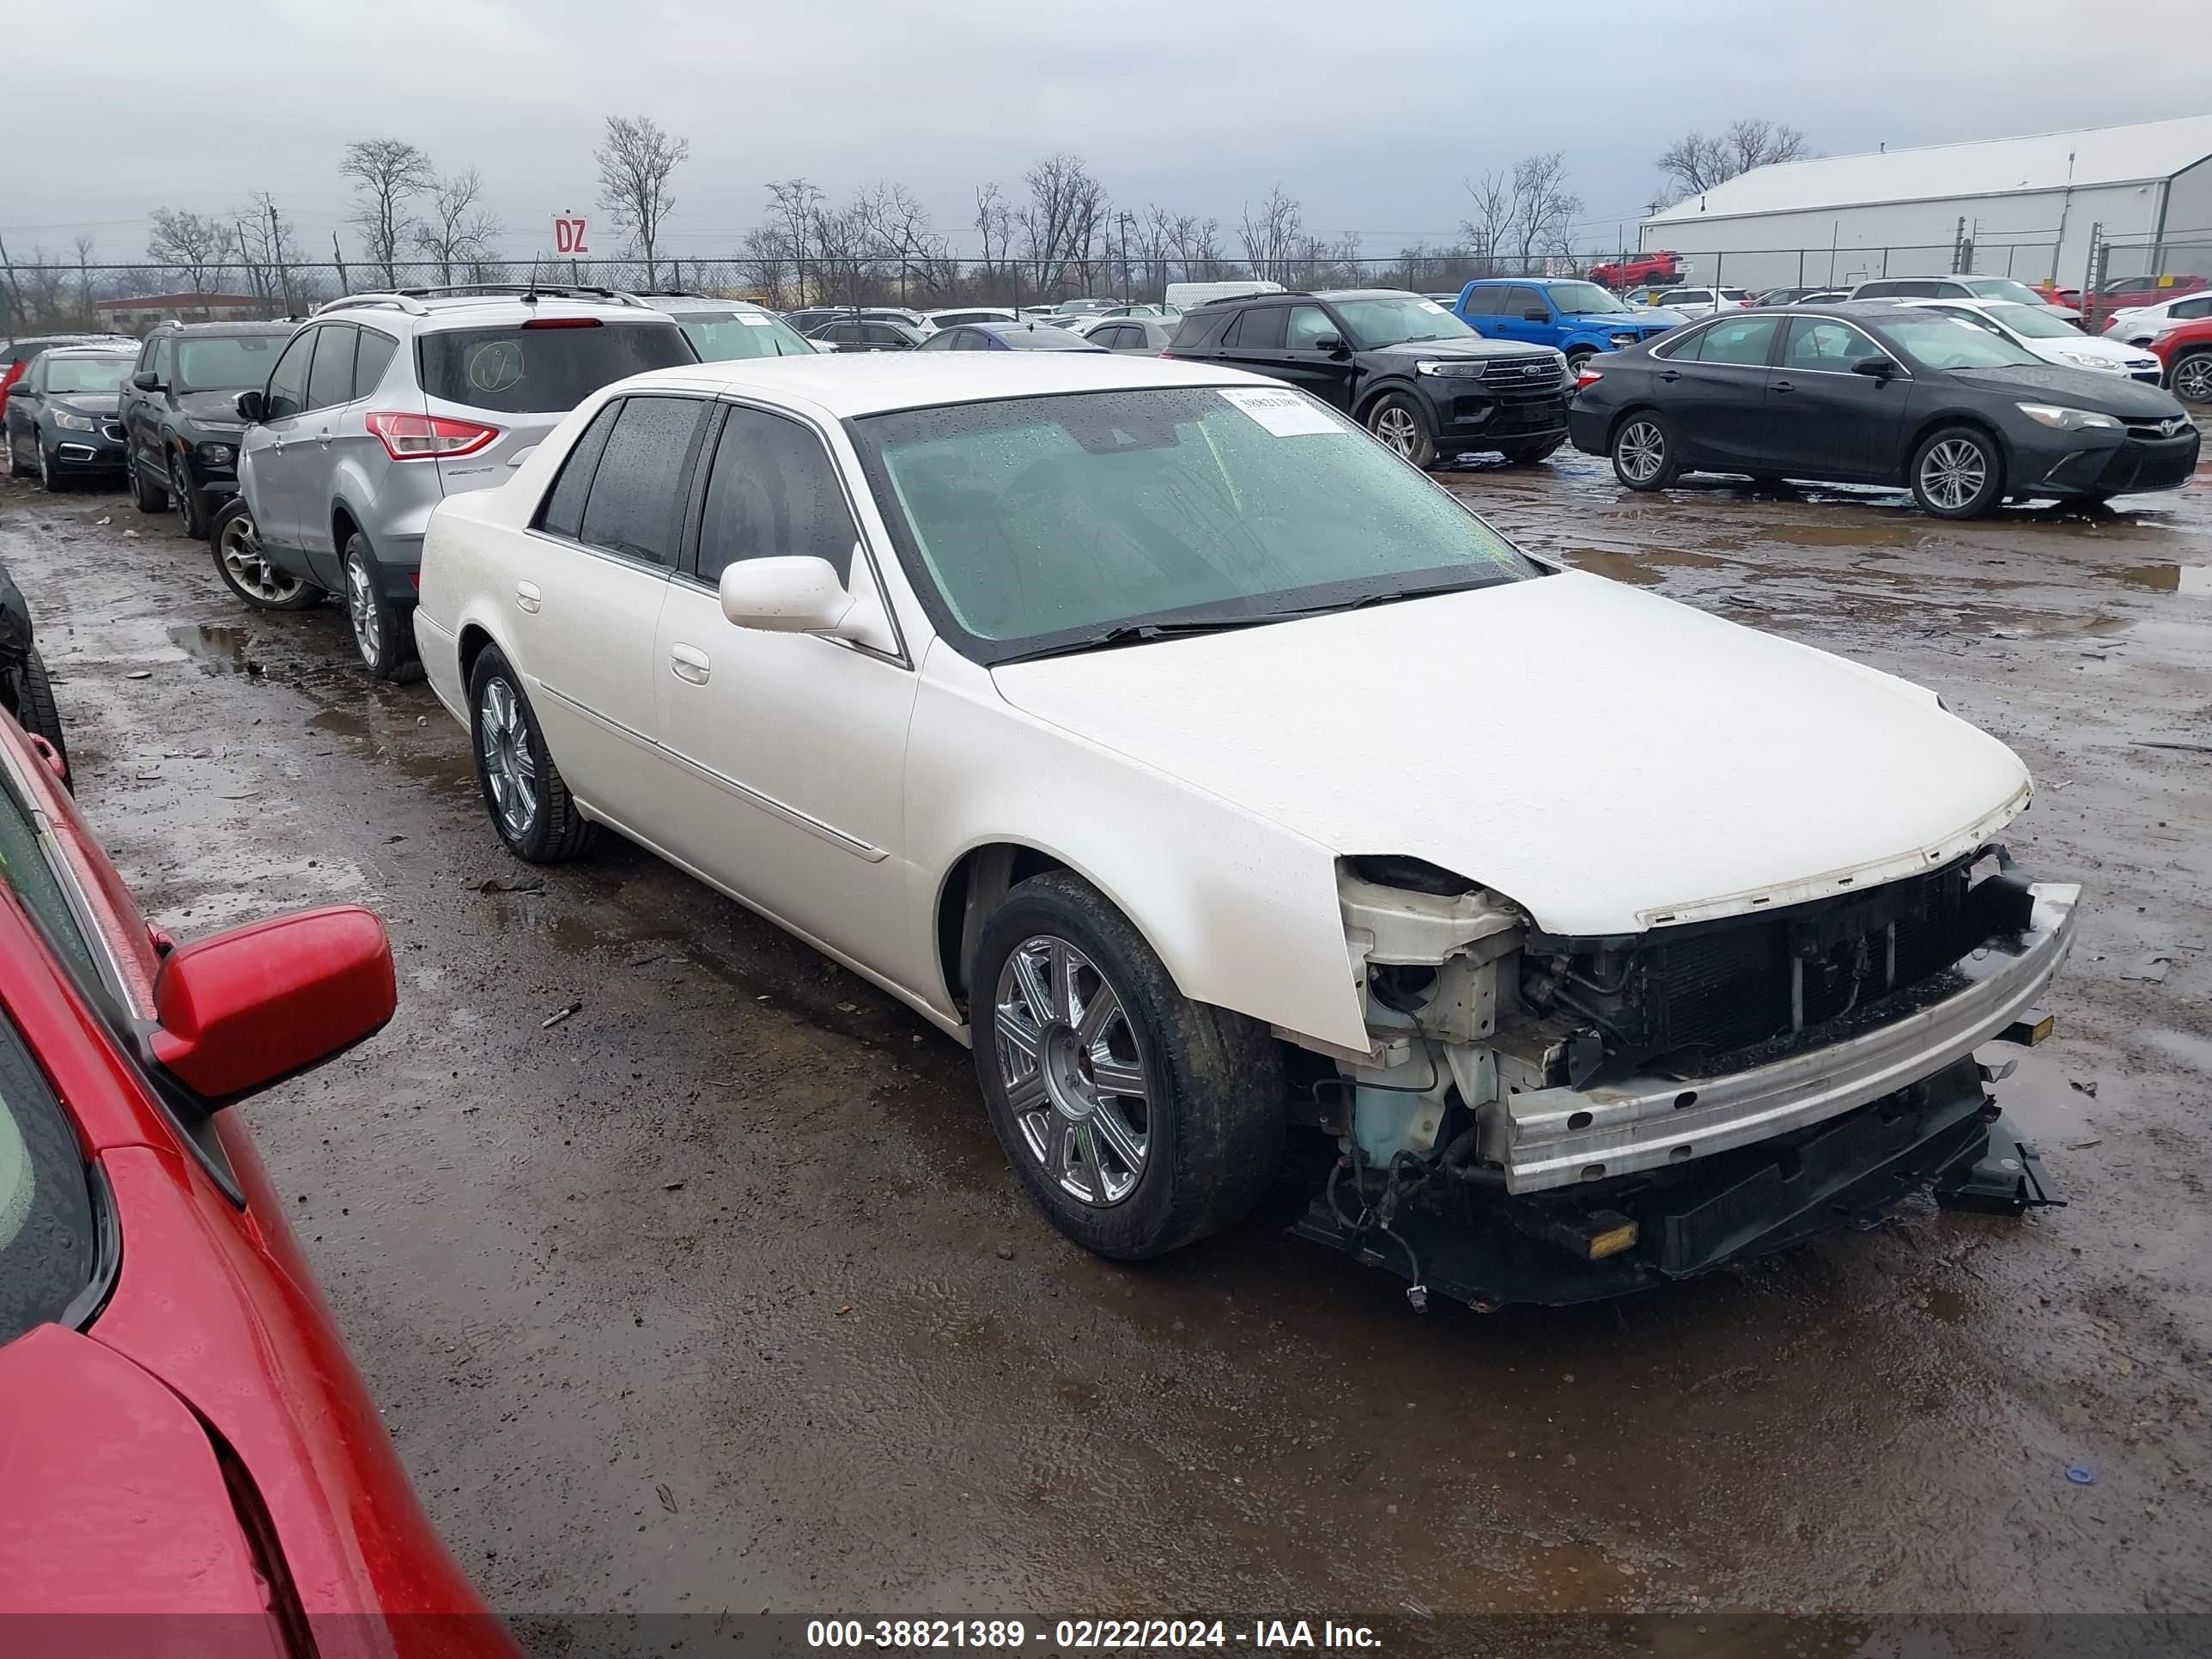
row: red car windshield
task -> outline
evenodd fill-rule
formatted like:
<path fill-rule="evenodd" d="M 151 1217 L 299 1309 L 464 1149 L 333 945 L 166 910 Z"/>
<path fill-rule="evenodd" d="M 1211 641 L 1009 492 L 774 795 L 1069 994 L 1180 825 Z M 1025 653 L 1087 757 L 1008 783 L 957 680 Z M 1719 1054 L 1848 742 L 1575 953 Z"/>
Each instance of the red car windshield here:
<path fill-rule="evenodd" d="M 0 1345 L 60 1316 L 92 1280 L 97 1263 L 96 1229 L 86 1169 L 75 1132 L 12 1020 L 0 1014 Z M 59 855 L 48 837 L 41 836 L 3 775 L 0 777 L 0 904 L 20 904 L 70 970 L 93 974 L 91 952 L 71 914 L 50 860 Z"/>

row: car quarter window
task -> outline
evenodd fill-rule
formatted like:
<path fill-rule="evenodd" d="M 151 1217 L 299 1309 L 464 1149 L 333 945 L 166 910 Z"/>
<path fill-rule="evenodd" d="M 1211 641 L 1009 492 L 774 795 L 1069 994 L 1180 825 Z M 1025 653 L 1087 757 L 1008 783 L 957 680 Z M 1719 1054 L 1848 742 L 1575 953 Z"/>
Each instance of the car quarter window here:
<path fill-rule="evenodd" d="M 398 341 L 368 327 L 359 331 L 359 340 L 353 385 L 353 397 L 358 398 L 368 396 L 380 385 L 398 349 Z"/>
<path fill-rule="evenodd" d="M 2212 295 L 2199 298 L 2174 302 L 2170 307 L 2168 314 L 2174 319 L 2192 319 L 2212 315 Z"/>
<path fill-rule="evenodd" d="M 1781 319 L 1771 313 L 1723 321 L 1704 331 L 1698 342 L 1698 361 L 1706 363 L 1751 367 L 1765 365 Z"/>
<path fill-rule="evenodd" d="M 848 581 L 858 532 L 830 455 L 818 434 L 798 421 L 751 408 L 732 405 L 727 411 L 709 472 L 698 542 L 697 575 L 709 584 L 716 583 L 728 563 L 764 556 L 808 556 L 823 558 Z"/>
<path fill-rule="evenodd" d="M 578 538 L 586 544 L 658 566 L 673 567 L 677 548 L 683 483 L 701 419 L 709 406 L 701 399 L 678 397 L 634 396 L 625 399 L 610 432 L 590 484 Z"/>
<path fill-rule="evenodd" d="M 1285 311 L 1281 306 L 1247 309 L 1232 320 L 1222 343 L 1224 347 L 1240 349 L 1280 349 L 1283 343 Z"/>
<path fill-rule="evenodd" d="M 308 377 L 304 410 L 313 411 L 347 403 L 351 399 L 357 330 L 350 325 L 325 325 L 319 331 Z"/>
<path fill-rule="evenodd" d="M 307 376 L 308 358 L 319 330 L 309 329 L 294 337 L 272 370 L 265 394 L 264 420 L 272 421 L 298 415 L 303 407 Z"/>
<path fill-rule="evenodd" d="M 1290 308 L 1286 325 L 1285 339 L 1287 349 L 1314 351 L 1319 340 L 1340 338 L 1342 331 L 1321 307 L 1314 305 L 1299 305 Z"/>
<path fill-rule="evenodd" d="M 1494 285 L 1478 285 L 1466 294 L 1462 307 L 1463 315 L 1497 315 L 1504 290 Z"/>
<path fill-rule="evenodd" d="M 1881 349 L 1871 339 L 1847 324 L 1830 319 L 1802 316 L 1790 319 L 1782 360 L 1784 367 L 1802 371 L 1848 372 L 1852 363 L 1881 353 Z"/>
<path fill-rule="evenodd" d="M 624 401 L 616 398 L 600 409 L 568 456 L 539 515 L 539 527 L 549 533 L 573 540 L 580 538 L 584 508 L 597 465 Z"/>

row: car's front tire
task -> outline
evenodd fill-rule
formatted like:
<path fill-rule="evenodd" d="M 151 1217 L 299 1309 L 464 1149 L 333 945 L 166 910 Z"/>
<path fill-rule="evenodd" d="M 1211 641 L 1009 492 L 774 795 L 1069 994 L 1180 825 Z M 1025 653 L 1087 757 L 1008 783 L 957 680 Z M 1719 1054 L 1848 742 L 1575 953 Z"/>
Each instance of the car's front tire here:
<path fill-rule="evenodd" d="M 1426 412 L 1414 398 L 1406 393 L 1393 392 L 1380 397 L 1369 409 L 1364 421 L 1369 431 L 1391 450 L 1418 468 L 1426 470 L 1434 465 L 1437 453 L 1432 428 Z"/>
<path fill-rule="evenodd" d="M 1925 440 L 1913 456 L 1910 477 L 1911 491 L 1921 508 L 1933 515 L 1950 520 L 1981 517 L 1996 506 L 2004 495 L 2004 464 L 1997 442 L 1985 429 L 1960 424 L 1938 429 Z"/>
<path fill-rule="evenodd" d="M 1632 490 L 1649 492 L 1664 489 L 1674 483 L 1680 470 L 1670 423 L 1656 410 L 1640 409 L 1622 420 L 1615 430 L 1609 447 L 1611 461 L 1619 481 Z"/>
<path fill-rule="evenodd" d="M 475 660 L 469 676 L 471 745 L 480 793 L 495 828 L 509 850 L 530 863 L 546 864 L 566 861 L 590 849 L 598 827 L 583 817 L 552 758 L 519 676 L 498 647 L 487 645 Z"/>
<path fill-rule="evenodd" d="M 257 524 L 243 495 L 232 498 L 216 515 L 210 538 L 215 565 L 226 586 L 238 598 L 259 610 L 295 611 L 314 608 L 326 597 L 325 591 L 270 562 L 262 550 Z"/>
<path fill-rule="evenodd" d="M 1539 443 L 1508 447 L 1500 452 L 1506 464 L 1516 465 L 1534 464 L 1544 460 L 1558 450 L 1565 441 L 1565 434 L 1559 434 Z"/>
<path fill-rule="evenodd" d="M 198 485 L 192 476 L 190 461 L 180 449 L 170 452 L 167 465 L 167 485 L 165 493 L 174 509 L 180 529 L 191 539 L 204 539 L 210 526 Z"/>
<path fill-rule="evenodd" d="M 381 570 L 365 536 L 356 530 L 349 536 L 343 551 L 345 599 L 353 636 L 364 666 L 374 679 L 398 681 L 421 678 L 422 670 L 414 648 L 409 616 L 384 592 Z"/>
<path fill-rule="evenodd" d="M 1243 1218 L 1262 1196 L 1279 1164 L 1288 1116 L 1280 1050 L 1261 1023 L 1184 997 L 1139 931 L 1091 884 L 1068 872 L 1049 872 L 1015 885 L 986 921 L 975 963 L 970 1006 L 975 1066 L 992 1125 L 1022 1187 L 1058 1229 L 1081 1246 L 1109 1259 L 1135 1260 L 1163 1255 Z"/>
<path fill-rule="evenodd" d="M 33 433 L 33 441 L 38 452 L 37 471 L 40 490 L 49 493 L 58 493 L 64 485 L 62 477 L 57 472 L 52 451 Z"/>
<path fill-rule="evenodd" d="M 2212 403 L 2212 349 L 2198 349 L 2178 357 L 2168 376 L 2169 388 L 2178 399 L 2192 403 Z"/>
<path fill-rule="evenodd" d="M 129 462 L 130 491 L 133 505 L 141 514 L 152 516 L 165 511 L 169 504 L 167 493 L 162 487 L 148 483 L 142 461 L 134 455 Z"/>
<path fill-rule="evenodd" d="M 24 730 L 50 744 L 61 763 L 63 783 L 72 785 L 65 738 L 48 673 L 40 654 L 34 647 L 29 650 L 21 672 L 23 706 L 18 714 Z"/>

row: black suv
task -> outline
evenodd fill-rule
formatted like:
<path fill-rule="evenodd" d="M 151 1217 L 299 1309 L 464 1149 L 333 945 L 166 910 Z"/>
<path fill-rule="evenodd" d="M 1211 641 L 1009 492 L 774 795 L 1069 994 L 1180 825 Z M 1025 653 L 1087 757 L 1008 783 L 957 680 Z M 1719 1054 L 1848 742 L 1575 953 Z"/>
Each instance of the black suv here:
<path fill-rule="evenodd" d="M 120 416 L 125 431 L 132 500 L 142 513 L 154 514 L 172 507 L 187 536 L 204 539 L 215 514 L 237 489 L 237 449 L 246 428 L 234 407 L 238 391 L 262 387 L 296 325 L 291 323 L 166 323 L 158 325 L 143 342 L 136 369 L 123 391 Z"/>
<path fill-rule="evenodd" d="M 1484 338 L 1433 300 L 1396 289 L 1278 293 L 1215 301 L 1185 313 L 1165 356 L 1234 366 L 1285 381 L 1361 421 L 1373 434 L 1416 465 L 1426 467 L 1467 452 L 1498 453 L 1511 464 L 1537 461 L 1551 454 L 1566 437 L 1569 386 L 1564 356 L 1555 349 Z"/>

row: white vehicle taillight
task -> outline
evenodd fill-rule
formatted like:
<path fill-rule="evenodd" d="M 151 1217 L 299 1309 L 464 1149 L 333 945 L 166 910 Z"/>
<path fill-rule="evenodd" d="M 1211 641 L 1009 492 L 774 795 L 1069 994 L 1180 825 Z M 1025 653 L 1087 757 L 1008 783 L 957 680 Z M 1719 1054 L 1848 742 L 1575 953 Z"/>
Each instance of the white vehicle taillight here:
<path fill-rule="evenodd" d="M 470 455 L 485 447 L 500 434 L 500 428 L 446 416 L 382 411 L 369 413 L 364 419 L 368 430 L 381 441 L 394 461 Z"/>

